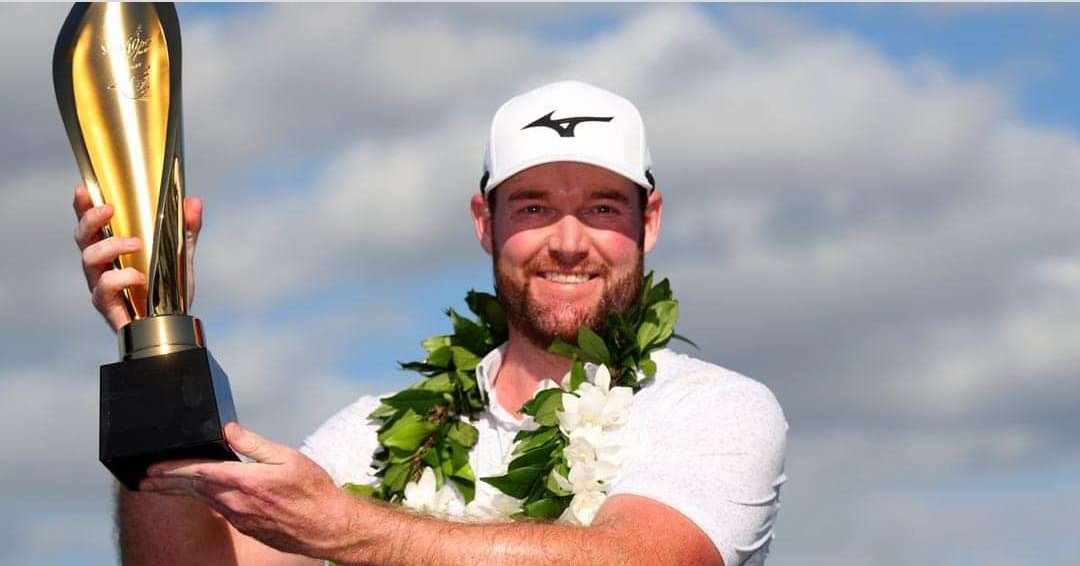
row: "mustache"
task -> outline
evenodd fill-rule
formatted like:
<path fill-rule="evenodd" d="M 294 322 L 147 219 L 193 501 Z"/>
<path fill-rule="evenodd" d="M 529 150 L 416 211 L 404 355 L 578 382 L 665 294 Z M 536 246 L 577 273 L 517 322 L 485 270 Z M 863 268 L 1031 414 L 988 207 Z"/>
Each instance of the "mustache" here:
<path fill-rule="evenodd" d="M 611 268 L 605 263 L 595 260 L 587 260 L 572 264 L 565 264 L 550 260 L 550 258 L 536 258 L 525 264 L 525 269 L 529 272 L 562 272 L 571 271 L 577 273 L 586 273 L 595 274 L 599 276 L 606 276 L 610 274 Z"/>

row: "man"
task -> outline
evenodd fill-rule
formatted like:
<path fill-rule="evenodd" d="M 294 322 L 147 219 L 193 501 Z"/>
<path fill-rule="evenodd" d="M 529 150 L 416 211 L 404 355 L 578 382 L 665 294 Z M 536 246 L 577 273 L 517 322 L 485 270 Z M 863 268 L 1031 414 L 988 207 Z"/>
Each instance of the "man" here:
<path fill-rule="evenodd" d="M 330 419 L 296 452 L 231 423 L 225 430 L 230 444 L 253 462 L 171 462 L 153 465 L 138 494 L 121 490 L 118 499 L 120 543 L 125 564 L 313 564 L 318 559 L 365 564 L 762 564 L 778 507 L 787 424 L 772 394 L 762 384 L 707 363 L 661 350 L 653 354 L 658 374 L 633 399 L 626 427 L 635 449 L 589 527 L 542 522 L 470 523 L 440 520 L 350 495 L 336 486 L 346 482 L 372 484 L 371 456 L 377 447 L 375 424 L 366 418 L 379 401 L 367 395 Z M 652 249 L 659 235 L 663 198 L 654 188 L 643 125 L 636 107 L 617 95 L 581 82 L 559 82 L 525 93 L 504 104 L 493 117 L 480 193 L 472 196 L 471 211 L 479 243 L 493 258 L 497 294 L 508 315 L 509 340 L 482 360 L 476 374 L 491 403 L 476 424 L 480 438 L 469 460 L 478 478 L 502 473 L 516 432 L 531 424 L 517 410 L 539 390 L 569 371 L 570 361 L 546 352 L 554 337 L 573 338 L 581 324 L 597 327 L 607 311 L 623 309 L 640 295 L 644 254 Z M 146 284 L 141 274 L 107 269 L 116 255 L 133 250 L 139 242 L 95 236 L 110 217 L 108 207 L 91 208 L 84 190 L 76 190 L 75 207 L 80 220 L 76 234 L 95 305 L 115 329 L 128 322 L 118 300 L 124 286 Z M 191 234 L 198 234 L 202 203 L 193 199 L 185 204 Z M 476 501 L 492 501 L 497 491 L 478 481 Z"/>

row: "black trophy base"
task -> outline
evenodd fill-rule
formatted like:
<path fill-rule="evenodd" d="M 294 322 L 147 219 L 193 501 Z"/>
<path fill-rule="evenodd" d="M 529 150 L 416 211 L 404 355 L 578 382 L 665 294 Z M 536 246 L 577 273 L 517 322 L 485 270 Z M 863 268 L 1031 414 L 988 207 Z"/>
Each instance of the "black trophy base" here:
<path fill-rule="evenodd" d="M 102 366 L 100 376 L 100 460 L 127 489 L 137 492 L 139 482 L 146 477 L 146 467 L 158 462 L 193 458 L 240 461 L 224 440 L 223 425 L 236 419 L 231 393 L 226 375 L 208 351 L 200 347 L 177 352 L 130 360 Z"/>

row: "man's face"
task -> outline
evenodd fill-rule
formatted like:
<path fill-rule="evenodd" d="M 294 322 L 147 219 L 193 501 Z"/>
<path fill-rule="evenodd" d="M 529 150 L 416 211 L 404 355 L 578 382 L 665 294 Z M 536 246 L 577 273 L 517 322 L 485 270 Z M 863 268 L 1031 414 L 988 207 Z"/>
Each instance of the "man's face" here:
<path fill-rule="evenodd" d="M 660 195 L 652 194 L 643 216 L 638 186 L 618 175 L 596 166 L 560 161 L 530 168 L 501 183 L 494 193 L 494 213 L 478 223 L 478 234 L 493 257 L 496 292 L 507 313 L 510 325 L 537 346 L 545 349 L 557 337 L 574 342 L 580 325 L 599 330 L 607 313 L 624 309 L 639 298 L 643 276 L 643 254 L 652 247 L 659 226 Z M 478 211 L 474 200 L 474 218 Z"/>

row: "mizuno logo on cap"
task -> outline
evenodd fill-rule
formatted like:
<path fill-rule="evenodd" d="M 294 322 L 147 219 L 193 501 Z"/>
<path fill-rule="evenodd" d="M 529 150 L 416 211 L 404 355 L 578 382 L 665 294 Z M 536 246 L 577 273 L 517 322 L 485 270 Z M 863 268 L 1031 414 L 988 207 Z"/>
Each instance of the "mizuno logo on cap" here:
<path fill-rule="evenodd" d="M 546 127 L 551 129 L 558 133 L 560 137 L 574 137 L 574 131 L 577 125 L 583 122 L 610 122 L 614 116 L 604 117 L 592 117 L 588 116 L 561 118 L 556 119 L 551 116 L 555 113 L 552 111 L 529 124 L 523 127 L 522 130 L 534 127 Z"/>

